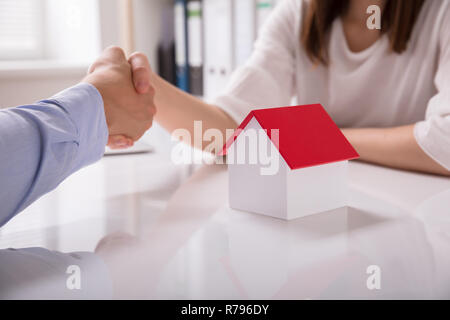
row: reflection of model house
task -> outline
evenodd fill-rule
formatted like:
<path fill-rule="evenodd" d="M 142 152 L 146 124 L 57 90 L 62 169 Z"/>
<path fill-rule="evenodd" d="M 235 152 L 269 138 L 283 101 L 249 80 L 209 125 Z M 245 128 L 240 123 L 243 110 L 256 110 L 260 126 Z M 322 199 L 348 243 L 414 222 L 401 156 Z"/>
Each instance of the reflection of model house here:
<path fill-rule="evenodd" d="M 229 200 L 231 208 L 263 214 L 284 219 L 291 219 L 329 210 L 347 205 L 347 161 L 360 157 L 320 104 L 312 105 L 255 110 L 251 111 L 224 147 L 222 153 L 227 155 L 229 175 Z"/>

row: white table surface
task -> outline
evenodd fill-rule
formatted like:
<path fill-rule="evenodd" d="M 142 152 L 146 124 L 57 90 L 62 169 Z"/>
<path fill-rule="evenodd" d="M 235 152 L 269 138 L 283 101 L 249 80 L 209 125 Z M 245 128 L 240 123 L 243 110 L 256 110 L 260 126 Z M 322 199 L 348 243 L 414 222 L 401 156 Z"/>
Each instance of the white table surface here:
<path fill-rule="evenodd" d="M 174 165 L 165 157 L 153 153 L 149 154 L 107 157 L 70 177 L 54 191 L 39 200 L 0 229 L 0 249 L 13 248 L 41 247 L 61 252 L 94 251 L 98 245 L 103 251 L 100 255 L 108 267 L 114 288 L 114 298 L 219 299 L 254 299 L 443 298 L 450 299 L 450 179 L 441 177 L 405 172 L 354 162 L 348 167 L 351 198 L 348 207 L 290 221 L 285 221 L 230 209 L 227 204 L 227 171 L 224 165 L 202 166 Z M 369 265 L 377 265 L 381 271 L 381 290 L 368 290 L 366 283 L 369 276 L 366 272 Z"/>

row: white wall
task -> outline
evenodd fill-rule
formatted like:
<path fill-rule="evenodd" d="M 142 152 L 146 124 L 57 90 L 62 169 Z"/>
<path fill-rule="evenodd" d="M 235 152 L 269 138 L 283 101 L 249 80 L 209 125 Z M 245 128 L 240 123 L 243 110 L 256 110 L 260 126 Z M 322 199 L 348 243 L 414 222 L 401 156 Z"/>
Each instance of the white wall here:
<path fill-rule="evenodd" d="M 86 23 L 93 32 L 100 35 L 91 38 L 85 46 L 73 46 L 81 40 L 74 39 L 72 35 L 68 36 L 69 40 L 63 44 L 58 42 L 56 35 L 71 34 L 66 29 L 57 30 L 53 22 L 48 23 L 53 30 L 53 37 L 46 40 L 52 44 L 48 55 L 58 61 L 30 61 L 26 62 L 0 61 L 0 108 L 30 103 L 49 96 L 77 83 L 83 78 L 89 64 L 87 60 L 95 55 L 95 51 L 110 45 L 119 45 L 119 41 L 118 0 L 99 0 L 94 12 L 100 16 L 100 25 L 97 29 L 92 26 L 92 12 L 82 13 Z M 173 0 L 134 0 L 133 9 L 135 24 L 134 28 L 135 34 L 135 49 L 143 52 L 148 55 L 152 67 L 156 72 L 157 62 L 157 45 L 160 33 L 160 13 L 163 5 L 171 4 Z M 49 0 L 49 4 L 54 4 L 59 0 Z M 91 40 L 96 38 L 99 43 L 95 44 Z"/>
<path fill-rule="evenodd" d="M 78 61 L 88 63 L 96 58 L 101 50 L 100 43 L 99 2 L 90 0 L 46 0 L 45 5 L 45 41 L 44 45 L 45 51 L 44 55 L 45 59 L 68 61 Z"/>
<path fill-rule="evenodd" d="M 19 60 L 0 61 L 0 107 L 5 107 L 31 103 L 54 94 L 59 91 L 75 84 L 85 75 L 88 65 L 100 53 L 100 26 L 98 22 L 99 10 L 98 1 L 86 0 L 44 0 L 42 4 L 42 12 L 45 18 L 43 26 L 44 34 L 42 45 L 44 52 L 40 60 L 31 60 L 27 61 Z"/>
<path fill-rule="evenodd" d="M 135 36 L 134 43 L 135 41 L 135 49 L 144 53 L 149 57 L 149 60 L 153 70 L 157 71 L 157 47 L 161 32 L 161 13 L 164 6 L 169 6 L 173 4 L 173 0 L 134 0 L 133 12 L 135 24 L 134 32 Z"/>
<path fill-rule="evenodd" d="M 50 96 L 58 92 L 79 82 L 85 74 L 87 69 L 87 65 L 66 65 L 62 66 L 58 63 L 38 63 L 34 62 L 20 63 L 0 63 L 0 108 L 15 106 L 34 102 Z"/>

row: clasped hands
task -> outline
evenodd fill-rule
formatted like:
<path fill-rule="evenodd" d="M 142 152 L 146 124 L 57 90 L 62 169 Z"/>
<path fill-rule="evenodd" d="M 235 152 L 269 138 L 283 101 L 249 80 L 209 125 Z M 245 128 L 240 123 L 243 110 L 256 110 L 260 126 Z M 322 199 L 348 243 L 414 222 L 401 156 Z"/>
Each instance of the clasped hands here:
<path fill-rule="evenodd" d="M 151 126 L 156 110 L 154 103 L 154 89 L 150 83 L 150 79 L 151 69 L 147 57 L 141 53 L 134 53 L 127 59 L 122 49 L 118 47 L 113 46 L 104 50 L 100 57 L 89 67 L 88 75 L 81 81 L 95 86 L 100 93 L 103 99 L 106 121 L 109 131 L 108 146 L 112 148 L 124 148 L 132 146 Z"/>

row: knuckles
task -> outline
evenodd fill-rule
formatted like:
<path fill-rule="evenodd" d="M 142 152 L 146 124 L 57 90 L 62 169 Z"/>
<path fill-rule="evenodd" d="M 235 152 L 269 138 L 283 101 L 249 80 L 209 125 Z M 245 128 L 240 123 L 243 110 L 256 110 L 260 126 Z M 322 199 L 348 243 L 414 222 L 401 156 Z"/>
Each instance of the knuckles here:
<path fill-rule="evenodd" d="M 125 54 L 122 48 L 116 45 L 110 45 L 112 46 L 108 46 L 104 51 L 105 53 L 109 53 L 113 54 L 117 56 L 121 56 L 125 57 Z"/>
<path fill-rule="evenodd" d="M 138 57 L 138 58 L 142 58 L 146 59 L 146 55 L 139 51 L 137 51 L 135 52 L 130 55 L 130 59 Z"/>
<path fill-rule="evenodd" d="M 129 58 L 130 63 L 132 60 L 137 59 L 144 61 L 147 66 L 150 67 L 150 65 L 147 56 L 143 53 L 139 51 L 132 53 L 129 57 Z"/>

